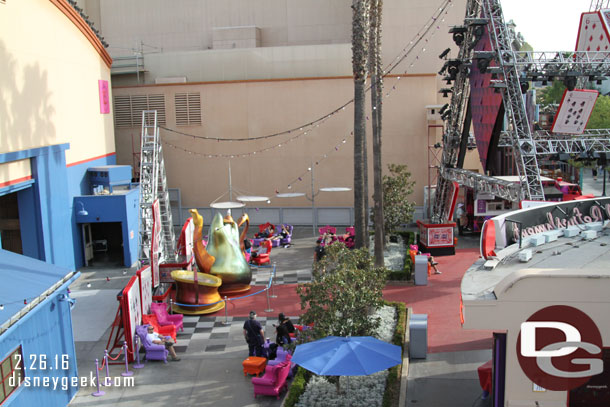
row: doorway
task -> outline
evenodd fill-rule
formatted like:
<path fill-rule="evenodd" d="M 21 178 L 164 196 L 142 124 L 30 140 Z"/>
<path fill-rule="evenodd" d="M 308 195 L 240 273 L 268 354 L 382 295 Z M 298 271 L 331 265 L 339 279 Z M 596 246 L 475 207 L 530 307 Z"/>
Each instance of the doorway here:
<path fill-rule="evenodd" d="M 21 231 L 19 219 L 18 198 L 18 194 L 15 192 L 0 196 L 0 241 L 2 249 L 23 255 Z"/>
<path fill-rule="evenodd" d="M 86 265 L 96 267 L 122 267 L 124 254 L 121 222 L 102 222 L 100 223 L 83 224 L 83 242 L 85 250 Z M 90 259 L 87 259 L 87 244 L 89 238 L 90 250 Z"/>

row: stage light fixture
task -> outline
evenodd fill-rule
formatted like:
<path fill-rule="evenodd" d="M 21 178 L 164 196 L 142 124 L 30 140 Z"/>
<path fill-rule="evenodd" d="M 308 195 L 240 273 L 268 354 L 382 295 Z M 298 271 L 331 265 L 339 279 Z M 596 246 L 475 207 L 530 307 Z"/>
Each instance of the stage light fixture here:
<path fill-rule="evenodd" d="M 452 89 L 447 88 L 444 88 L 440 89 L 439 93 L 442 93 L 443 97 L 447 98 L 450 93 L 452 93 Z"/>
<path fill-rule="evenodd" d="M 529 87 L 529 82 L 521 82 L 520 85 L 521 93 L 524 94 L 528 91 Z"/>
<path fill-rule="evenodd" d="M 439 111 L 440 114 L 442 115 L 449 106 L 449 104 L 447 103 L 444 105 L 443 105 Z"/>
<path fill-rule="evenodd" d="M 446 48 L 439 56 L 439 59 L 442 59 L 446 57 L 451 50 L 450 48 Z"/>
<path fill-rule="evenodd" d="M 576 86 L 577 82 L 577 81 L 576 77 L 572 76 L 569 76 L 564 79 L 564 83 L 567 88 L 569 91 L 573 91 Z"/>

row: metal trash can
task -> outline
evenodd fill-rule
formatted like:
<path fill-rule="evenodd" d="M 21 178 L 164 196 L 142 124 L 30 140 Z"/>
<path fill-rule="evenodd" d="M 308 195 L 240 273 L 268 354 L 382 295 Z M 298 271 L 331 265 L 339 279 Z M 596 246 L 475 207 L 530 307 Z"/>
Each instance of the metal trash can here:
<path fill-rule="evenodd" d="M 409 328 L 409 352 L 410 358 L 417 359 L 425 359 L 427 356 L 428 341 L 427 340 L 427 334 L 428 314 L 412 314 L 410 319 Z"/>
<path fill-rule="evenodd" d="M 428 257 L 423 255 L 417 255 L 413 257 L 415 257 L 414 273 L 414 285 L 428 285 Z"/>

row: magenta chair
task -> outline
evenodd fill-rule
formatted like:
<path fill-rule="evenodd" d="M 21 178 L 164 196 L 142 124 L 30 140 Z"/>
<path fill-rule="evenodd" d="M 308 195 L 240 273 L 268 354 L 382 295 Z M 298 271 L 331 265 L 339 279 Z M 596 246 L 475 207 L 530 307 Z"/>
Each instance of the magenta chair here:
<path fill-rule="evenodd" d="M 155 315 L 160 326 L 174 325 L 177 331 L 183 331 L 183 315 L 179 314 L 174 314 L 170 315 L 167 311 L 167 304 L 163 302 L 164 303 L 154 303 L 154 301 L 151 305 L 151 312 Z"/>
<path fill-rule="evenodd" d="M 275 396 L 278 400 L 280 394 L 286 387 L 286 381 L 291 369 L 291 362 L 288 360 L 276 365 L 267 365 L 266 367 L 264 376 L 259 378 L 255 377 L 252 378 L 252 382 L 254 386 L 254 396 L 261 395 L 268 395 Z"/>

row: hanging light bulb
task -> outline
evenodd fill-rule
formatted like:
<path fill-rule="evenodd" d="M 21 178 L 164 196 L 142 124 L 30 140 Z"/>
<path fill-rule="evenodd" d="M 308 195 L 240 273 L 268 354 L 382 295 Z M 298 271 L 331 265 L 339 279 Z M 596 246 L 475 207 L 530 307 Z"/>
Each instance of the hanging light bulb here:
<path fill-rule="evenodd" d="M 91 283 L 87 283 L 87 288 L 91 288 Z"/>
<path fill-rule="evenodd" d="M 4 305 L 2 304 L 0 304 L 0 311 L 3 310 L 4 310 Z"/>
<path fill-rule="evenodd" d="M 271 202 L 269 199 L 265 202 L 268 204 L 272 203 Z"/>

